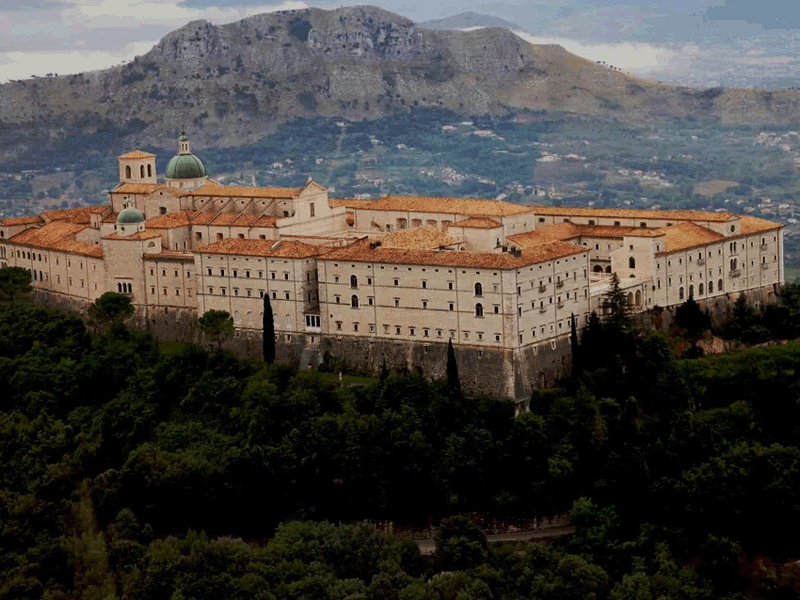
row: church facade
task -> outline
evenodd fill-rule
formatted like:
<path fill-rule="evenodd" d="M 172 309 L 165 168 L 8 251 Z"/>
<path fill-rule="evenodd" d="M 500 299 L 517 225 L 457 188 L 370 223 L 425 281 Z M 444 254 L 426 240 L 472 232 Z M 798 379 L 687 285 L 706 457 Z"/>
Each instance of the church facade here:
<path fill-rule="evenodd" d="M 162 180 L 156 174 L 155 155 L 135 150 L 119 157 L 119 181 L 105 206 L 58 211 L 0 221 L 0 265 L 30 269 L 37 296 L 54 305 L 81 311 L 108 290 L 130 296 L 140 325 L 177 338 L 187 336 L 190 319 L 212 309 L 226 310 L 233 316 L 239 348 L 260 349 L 264 296 L 270 298 L 280 357 L 305 368 L 329 359 L 369 372 L 382 365 L 417 370 L 434 379 L 444 375 L 447 341 L 456 348 L 465 390 L 524 399 L 535 389 L 549 385 L 568 370 L 570 318 L 583 328 L 593 310 L 601 313 L 612 272 L 617 274 L 633 311 L 675 307 L 691 297 L 713 310 L 725 310 L 741 292 L 765 303 L 775 299 L 784 280 L 782 224 L 725 212 L 631 210 L 529 206 L 487 200 L 393 196 L 375 200 L 330 199 L 325 188 L 310 180 L 298 188 L 224 186 L 208 177 L 204 163 L 193 154 L 184 134 Z"/>

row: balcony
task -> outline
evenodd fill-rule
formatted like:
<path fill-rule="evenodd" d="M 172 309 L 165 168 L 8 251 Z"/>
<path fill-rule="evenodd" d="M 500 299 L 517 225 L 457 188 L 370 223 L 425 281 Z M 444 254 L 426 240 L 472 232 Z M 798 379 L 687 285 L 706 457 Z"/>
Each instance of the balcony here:
<path fill-rule="evenodd" d="M 699 266 L 703 266 L 705 263 L 705 259 L 701 258 L 699 258 L 696 263 Z"/>
<path fill-rule="evenodd" d="M 564 302 L 562 301 L 558 301 L 556 305 L 557 309 L 563 309 L 564 307 Z"/>
<path fill-rule="evenodd" d="M 769 245 L 765 243 L 760 245 L 760 249 L 763 251 L 767 251 L 769 249 Z"/>
<path fill-rule="evenodd" d="M 564 281 L 560 280 L 557 280 L 556 284 L 556 288 L 562 288 L 564 285 Z"/>
<path fill-rule="evenodd" d="M 730 278 L 735 278 L 741 276 L 741 270 L 737 269 L 735 270 L 731 270 L 729 273 Z"/>
<path fill-rule="evenodd" d="M 542 284 L 543 285 L 539 285 L 538 290 L 541 294 L 542 293 L 546 292 L 547 288 L 546 286 Z"/>
<path fill-rule="evenodd" d="M 546 313 L 548 311 L 548 307 L 543 306 L 539 308 L 539 313 L 542 314 Z"/>
<path fill-rule="evenodd" d="M 771 263 L 763 262 L 761 264 L 761 269 L 764 270 L 768 269 Z"/>

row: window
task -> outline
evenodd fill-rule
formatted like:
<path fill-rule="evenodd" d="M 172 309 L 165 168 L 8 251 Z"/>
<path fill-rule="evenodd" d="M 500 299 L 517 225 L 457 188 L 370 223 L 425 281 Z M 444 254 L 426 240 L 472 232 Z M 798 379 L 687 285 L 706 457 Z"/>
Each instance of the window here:
<path fill-rule="evenodd" d="M 475 316 L 478 317 L 483 317 L 484 315 L 484 311 L 483 306 L 480 302 L 475 305 Z"/>
<path fill-rule="evenodd" d="M 449 310 L 452 311 L 454 310 L 454 304 L 453 302 L 449 302 L 448 305 Z"/>
<path fill-rule="evenodd" d="M 500 307 L 499 305 L 494 305 L 493 310 L 494 310 L 494 314 L 499 314 L 500 310 L 499 311 Z"/>
<path fill-rule="evenodd" d="M 359 330 L 359 323 L 353 323 L 353 330 L 354 332 L 358 332 Z"/>
<path fill-rule="evenodd" d="M 635 258 L 633 257 L 629 257 L 629 267 L 630 269 L 634 269 L 635 267 Z"/>
<path fill-rule="evenodd" d="M 449 290 L 453 290 L 454 285 L 453 282 L 448 282 L 448 288 Z"/>
<path fill-rule="evenodd" d="M 357 295 L 352 295 L 351 298 L 351 308 L 355 309 L 359 308 L 359 299 Z"/>
<path fill-rule="evenodd" d="M 422 288 L 427 288 L 427 281 L 423 280 L 422 283 Z"/>
<path fill-rule="evenodd" d="M 276 279 L 276 273 L 274 272 L 270 272 L 271 279 Z"/>
<path fill-rule="evenodd" d="M 290 298 L 290 294 L 289 292 L 285 292 L 285 300 L 289 300 Z"/>
<path fill-rule="evenodd" d="M 482 296 L 482 287 L 481 283 L 475 283 L 474 290 L 475 296 L 479 296 L 478 297 Z"/>
<path fill-rule="evenodd" d="M 374 304 L 374 298 L 370 296 L 369 298 L 368 296 L 368 305 L 371 306 Z"/>
<path fill-rule="evenodd" d="M 394 307 L 398 308 L 400 305 L 400 299 L 398 298 L 394 298 Z"/>
<path fill-rule="evenodd" d="M 423 309 L 427 309 L 428 307 L 428 302 L 427 300 L 423 300 L 422 303 L 422 307 Z"/>
<path fill-rule="evenodd" d="M 423 337 L 429 337 L 429 331 L 431 331 L 427 328 L 424 328 L 423 331 Z"/>
<path fill-rule="evenodd" d="M 393 281 L 393 285 L 395 286 L 399 286 L 399 279 L 394 279 Z"/>
<path fill-rule="evenodd" d="M 684 287 L 680 287 L 679 290 L 679 299 L 684 299 Z"/>
<path fill-rule="evenodd" d="M 310 213 L 310 217 L 315 217 L 315 205 L 312 201 L 309 205 Z"/>
<path fill-rule="evenodd" d="M 353 290 L 358 288 L 358 279 L 356 275 L 351 275 L 350 280 L 350 286 Z"/>
<path fill-rule="evenodd" d="M 342 322 L 340 321 L 336 321 L 336 330 L 342 331 Z"/>
<path fill-rule="evenodd" d="M 396 333 L 397 335 L 401 335 L 401 328 L 400 326 L 396 326 Z"/>
<path fill-rule="evenodd" d="M 288 272 L 284 272 L 284 278 L 285 280 L 289 280 L 289 274 Z"/>

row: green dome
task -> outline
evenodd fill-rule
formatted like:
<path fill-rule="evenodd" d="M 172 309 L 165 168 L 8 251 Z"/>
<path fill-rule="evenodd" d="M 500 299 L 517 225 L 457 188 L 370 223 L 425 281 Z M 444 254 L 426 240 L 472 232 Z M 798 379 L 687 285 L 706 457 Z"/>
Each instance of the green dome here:
<path fill-rule="evenodd" d="M 207 175 L 205 167 L 202 161 L 193 154 L 188 153 L 186 154 L 178 154 L 171 158 L 166 169 L 166 179 L 191 179 L 204 177 Z"/>
<path fill-rule="evenodd" d="M 117 219 L 117 224 L 133 224 L 140 223 L 145 221 L 145 219 L 141 212 L 136 209 L 131 207 L 132 208 L 127 208 L 120 212 Z"/>

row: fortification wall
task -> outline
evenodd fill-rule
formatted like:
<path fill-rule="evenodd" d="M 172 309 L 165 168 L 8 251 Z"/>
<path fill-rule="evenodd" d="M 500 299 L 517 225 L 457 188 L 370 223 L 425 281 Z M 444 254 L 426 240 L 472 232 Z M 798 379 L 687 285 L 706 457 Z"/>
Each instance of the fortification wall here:
<path fill-rule="evenodd" d="M 733 307 L 741 292 L 731 293 L 703 299 L 696 299 L 697 303 L 701 309 L 708 311 L 714 324 L 721 327 L 730 321 Z M 675 305 L 664 308 L 659 307 L 637 314 L 636 318 L 642 326 L 667 331 L 675 322 L 675 316 L 677 309 L 680 305 Z M 772 284 L 767 286 L 749 290 L 743 292 L 748 302 L 758 309 L 762 305 L 774 304 L 780 299 L 780 284 Z"/>

